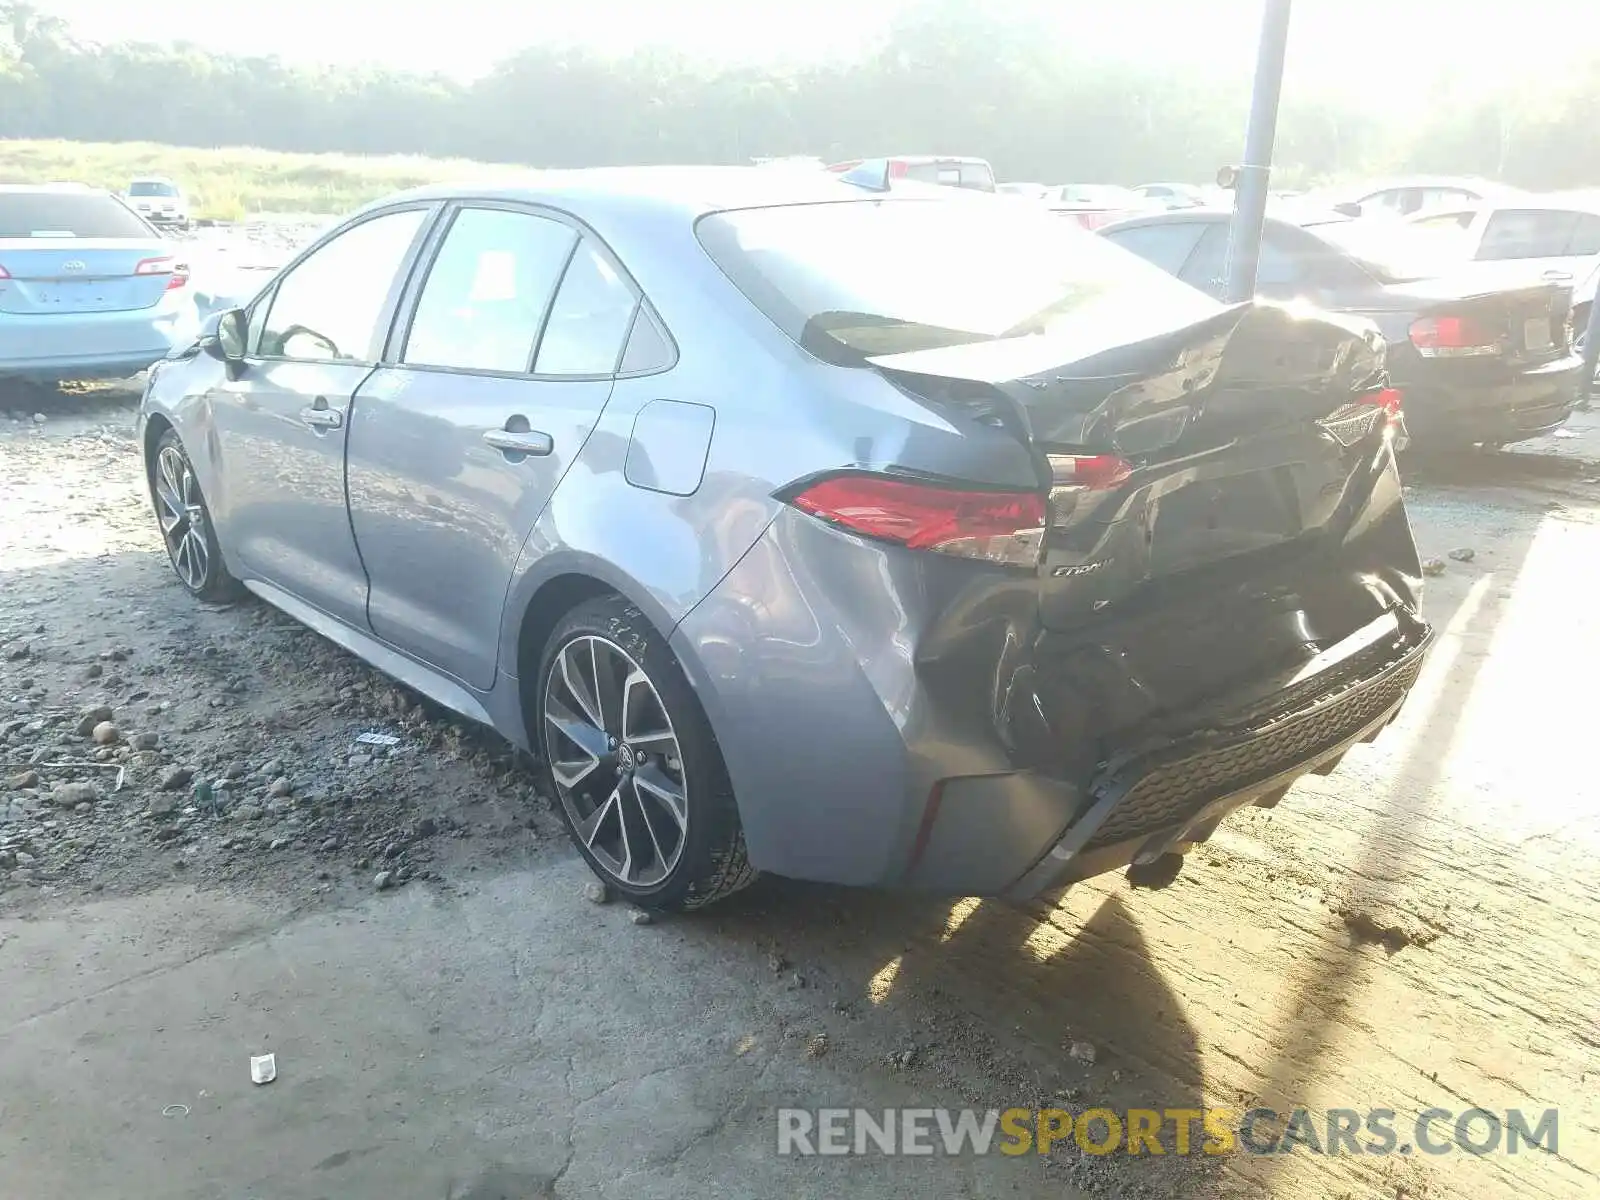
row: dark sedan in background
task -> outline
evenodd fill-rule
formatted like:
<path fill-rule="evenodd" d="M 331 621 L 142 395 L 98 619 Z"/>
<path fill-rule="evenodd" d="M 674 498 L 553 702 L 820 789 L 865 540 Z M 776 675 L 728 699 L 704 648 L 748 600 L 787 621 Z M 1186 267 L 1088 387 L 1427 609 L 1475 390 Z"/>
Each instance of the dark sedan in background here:
<path fill-rule="evenodd" d="M 1271 301 L 1304 301 L 1318 308 L 1365 317 L 1379 325 L 1389 346 L 1388 365 L 1393 384 L 1403 392 L 1408 428 L 1419 445 L 1437 449 L 1475 445 L 1500 446 L 1549 432 L 1566 421 L 1577 402 L 1582 363 L 1574 348 L 1570 284 L 1546 280 L 1517 264 L 1452 264 L 1426 235 L 1399 225 L 1286 208 L 1267 220 L 1259 260 L 1258 294 Z M 1189 209 L 1136 218 L 1102 229 L 1100 234 L 1205 292 L 1220 295 L 1225 268 L 1229 215 L 1226 211 Z"/>

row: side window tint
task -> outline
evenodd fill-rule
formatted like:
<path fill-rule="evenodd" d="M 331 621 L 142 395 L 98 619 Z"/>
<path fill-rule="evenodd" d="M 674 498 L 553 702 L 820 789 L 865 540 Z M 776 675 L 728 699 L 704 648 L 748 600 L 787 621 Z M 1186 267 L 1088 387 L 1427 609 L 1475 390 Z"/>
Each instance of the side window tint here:
<path fill-rule="evenodd" d="M 1204 222 L 1181 221 L 1135 227 L 1106 234 L 1108 239 L 1173 275 L 1179 274 L 1208 226 Z"/>
<path fill-rule="evenodd" d="M 1566 254 L 1577 256 L 1587 256 L 1600 254 L 1600 214 L 1583 214 L 1579 220 L 1567 246 Z"/>
<path fill-rule="evenodd" d="M 634 321 L 619 369 L 620 373 L 628 374 L 663 369 L 672 362 L 672 348 L 662 331 L 641 305 Z"/>
<path fill-rule="evenodd" d="M 1576 212 L 1545 210 L 1507 210 L 1497 211 L 1487 223 L 1478 255 L 1478 259 L 1497 260 L 1562 256 L 1567 253 L 1567 245 L 1576 228 L 1580 214 Z"/>
<path fill-rule="evenodd" d="M 578 235 L 564 224 L 528 213 L 490 209 L 464 209 L 457 214 L 429 271 L 416 308 L 402 356 L 405 364 L 512 373 L 528 372 L 542 318 Z"/>
<path fill-rule="evenodd" d="M 995 190 L 995 181 L 991 170 L 987 165 L 976 163 L 962 163 L 958 168 L 960 182 L 961 186 L 977 190 L 990 191 Z"/>
<path fill-rule="evenodd" d="M 1189 260 L 1180 273 L 1180 279 L 1212 295 L 1222 295 L 1226 260 L 1227 228 L 1223 223 L 1215 222 L 1206 224 L 1205 231 Z"/>
<path fill-rule="evenodd" d="M 633 290 L 589 239 L 582 240 L 562 280 L 539 344 L 535 372 L 544 375 L 609 375 L 615 373 L 638 299 Z"/>
<path fill-rule="evenodd" d="M 376 360 L 385 331 L 379 328 L 391 290 L 428 213 L 415 208 L 377 216 L 347 230 L 313 252 L 280 280 L 263 320 L 257 344 L 259 355 L 303 360 Z"/>
<path fill-rule="evenodd" d="M 1310 273 L 1306 259 L 1300 248 L 1291 244 L 1280 232 L 1269 228 L 1265 233 L 1261 244 L 1257 268 L 1257 287 L 1281 287 L 1297 285 L 1305 281 Z"/>

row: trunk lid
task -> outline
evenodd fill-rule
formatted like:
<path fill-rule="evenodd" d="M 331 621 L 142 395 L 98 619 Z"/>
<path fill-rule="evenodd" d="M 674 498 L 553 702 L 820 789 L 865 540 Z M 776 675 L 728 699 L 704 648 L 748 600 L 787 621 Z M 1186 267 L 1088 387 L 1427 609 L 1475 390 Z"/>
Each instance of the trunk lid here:
<path fill-rule="evenodd" d="M 172 279 L 172 273 L 137 274 L 140 263 L 173 258 L 171 247 L 149 239 L 98 239 L 63 237 L 0 238 L 0 265 L 9 277 L 0 277 L 0 312 L 22 315 L 61 315 L 146 309 L 161 302 Z"/>
<path fill-rule="evenodd" d="M 1573 293 L 1571 280 L 1545 280 L 1541 271 L 1524 264 L 1485 263 L 1445 277 L 1386 286 L 1386 298 L 1393 307 L 1414 313 L 1416 318 L 1459 317 L 1483 324 L 1497 336 L 1501 354 L 1491 359 L 1518 367 L 1537 366 L 1569 355 L 1573 333 L 1569 325 Z"/>
<path fill-rule="evenodd" d="M 1035 448 L 1040 472 L 1051 480 L 1049 525 L 1039 572 L 1040 614 L 1045 629 L 1096 640 L 1136 614 L 1182 613 L 1186 627 L 1176 640 L 1209 662 L 1207 686 L 1260 673 L 1264 659 L 1350 635 L 1382 608 L 1359 600 L 1308 622 L 1305 607 L 1279 585 L 1303 560 L 1309 579 L 1321 547 L 1336 546 L 1362 510 L 1379 466 L 1385 418 L 1381 410 L 1352 402 L 1385 384 L 1383 338 L 1369 322 L 1253 302 L 1216 311 L 1198 322 L 1169 326 L 1154 318 L 1128 338 L 1128 326 L 1079 329 L 1070 337 L 1019 338 L 872 359 L 873 365 L 909 390 L 1011 426 Z M 1142 670 L 1174 699 L 1183 692 L 1184 658 L 1170 630 Z M 1074 466 L 1086 455 L 1117 456 L 1132 470 L 1106 487 L 1086 489 L 1073 483 Z M 1139 645 L 1117 646 L 1125 666 L 1147 657 Z M 1278 581 L 1267 595 L 1254 585 L 1270 576 Z"/>

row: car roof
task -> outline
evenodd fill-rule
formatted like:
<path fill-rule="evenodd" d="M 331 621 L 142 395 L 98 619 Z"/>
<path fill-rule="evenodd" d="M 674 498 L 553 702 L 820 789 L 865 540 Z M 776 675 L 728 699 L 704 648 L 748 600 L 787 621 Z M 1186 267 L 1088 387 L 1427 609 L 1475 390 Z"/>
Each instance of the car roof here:
<path fill-rule="evenodd" d="M 944 198 L 949 189 L 908 187 L 897 181 L 890 192 L 875 192 L 847 182 L 837 174 L 775 171 L 755 166 L 654 166 L 543 170 L 531 169 L 479 183 L 467 182 L 424 186 L 387 196 L 367 207 L 379 207 L 403 201 L 469 199 L 542 204 L 557 208 L 614 215 L 676 213 L 690 220 L 705 214 L 731 209 L 874 199 Z"/>
<path fill-rule="evenodd" d="M 1231 209 L 1209 206 L 1197 206 L 1189 208 L 1151 213 L 1124 219 L 1101 227 L 1097 232 L 1102 234 L 1139 227 L 1193 223 L 1217 224 L 1229 221 L 1232 215 Z M 1302 209 L 1286 205 L 1267 212 L 1264 219 L 1264 225 L 1293 229 L 1314 229 L 1318 226 L 1351 223 L 1354 219 L 1340 213 L 1315 209 Z"/>
<path fill-rule="evenodd" d="M 176 186 L 175 182 L 170 178 L 157 176 L 136 176 L 130 182 L 134 184 L 141 183 L 156 183 Z"/>
<path fill-rule="evenodd" d="M 1509 185 L 1473 176 L 1409 175 L 1356 181 L 1347 186 L 1336 185 L 1327 189 L 1317 189 L 1352 193 L 1359 192 L 1370 194 L 1376 192 L 1402 188 L 1445 188 L 1468 189 L 1488 194 L 1510 193 L 1517 190 Z"/>

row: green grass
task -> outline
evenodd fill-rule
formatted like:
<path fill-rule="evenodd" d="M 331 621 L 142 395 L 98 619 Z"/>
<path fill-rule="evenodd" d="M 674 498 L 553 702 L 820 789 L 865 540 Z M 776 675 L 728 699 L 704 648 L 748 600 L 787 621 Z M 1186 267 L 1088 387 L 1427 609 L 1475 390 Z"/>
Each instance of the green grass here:
<path fill-rule="evenodd" d="M 253 213 L 302 213 L 333 214 L 343 212 L 396 190 L 435 182 L 484 179 L 516 173 L 526 168 L 408 156 L 369 156 L 287 153 L 248 148 L 198 149 L 146 143 L 88 143 L 0 139 L 0 182 L 77 181 L 121 192 L 133 178 L 152 175 L 171 178 L 187 191 L 194 217 L 235 221 Z"/>

